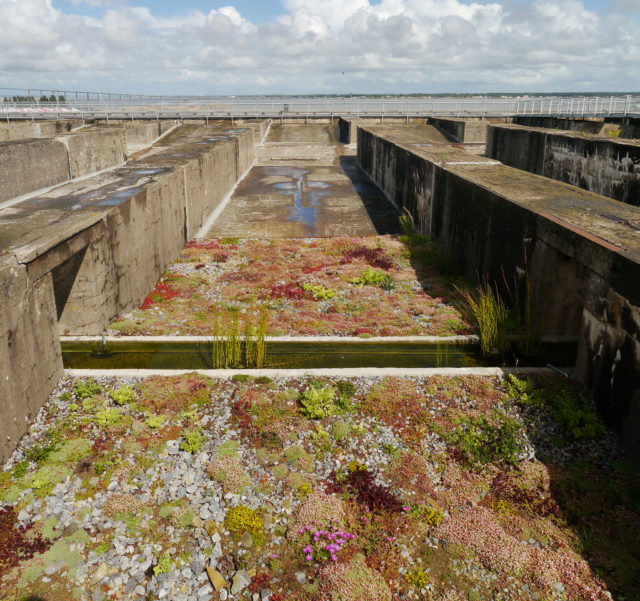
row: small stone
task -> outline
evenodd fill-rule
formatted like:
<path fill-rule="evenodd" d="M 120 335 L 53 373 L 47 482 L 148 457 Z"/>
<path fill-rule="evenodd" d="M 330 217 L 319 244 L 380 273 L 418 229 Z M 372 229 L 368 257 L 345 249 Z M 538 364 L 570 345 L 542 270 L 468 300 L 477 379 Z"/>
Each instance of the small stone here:
<path fill-rule="evenodd" d="M 210 567 L 207 568 L 207 573 L 209 577 L 211 583 L 217 592 L 227 587 L 227 583 L 223 576 L 220 572 Z"/>
<path fill-rule="evenodd" d="M 228 597 L 228 593 L 226 589 L 222 589 L 219 594 L 220 601 L 226 601 Z"/>
<path fill-rule="evenodd" d="M 94 575 L 92 579 L 93 582 L 96 583 L 103 579 L 107 574 L 108 570 L 107 564 L 106 563 L 102 563 L 98 568 Z"/>
<path fill-rule="evenodd" d="M 253 539 L 251 535 L 248 531 L 245 530 L 242 535 L 241 538 L 240 542 L 244 548 L 251 548 L 253 545 Z"/>
<path fill-rule="evenodd" d="M 233 579 L 233 585 L 230 592 L 234 595 L 240 592 L 250 585 L 251 579 L 246 571 L 247 570 L 238 570 Z"/>
<path fill-rule="evenodd" d="M 295 572 L 295 576 L 297 581 L 301 584 L 305 584 L 306 582 L 306 576 L 304 572 Z"/>
<path fill-rule="evenodd" d="M 260 593 L 260 597 L 261 601 L 269 601 L 271 594 L 271 593 L 270 589 L 262 589 Z"/>
<path fill-rule="evenodd" d="M 146 593 L 145 589 L 142 585 L 138 585 L 134 590 L 135 593 L 140 596 L 144 596 Z"/>
<path fill-rule="evenodd" d="M 552 588 L 556 593 L 560 594 L 564 591 L 564 587 L 562 583 L 558 582 L 554 582 L 556 583 L 553 583 Z"/>
<path fill-rule="evenodd" d="M 125 587 L 124 591 L 127 595 L 128 594 L 132 593 L 138 584 L 137 583 L 136 579 L 132 578 L 130 578 Z"/>
<path fill-rule="evenodd" d="M 217 542 L 215 545 L 211 554 L 211 559 L 217 559 L 221 557 L 222 555 L 222 548 L 220 542 Z"/>
<path fill-rule="evenodd" d="M 208 583 L 204 585 L 198 590 L 198 597 L 204 597 L 210 595 L 213 591 L 213 587 Z"/>
<path fill-rule="evenodd" d="M 218 527 L 216 523 L 212 520 L 207 520 L 205 524 L 205 529 L 211 538 L 213 539 L 213 536 L 218 533 Z"/>

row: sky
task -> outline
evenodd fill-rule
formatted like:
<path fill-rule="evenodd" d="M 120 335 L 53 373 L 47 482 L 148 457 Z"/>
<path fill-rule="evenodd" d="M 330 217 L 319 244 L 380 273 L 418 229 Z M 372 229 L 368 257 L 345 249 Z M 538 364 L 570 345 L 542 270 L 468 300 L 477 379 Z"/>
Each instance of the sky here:
<path fill-rule="evenodd" d="M 0 88 L 48 88 L 132 93 L 212 95 L 243 94 L 323 94 L 485 92 L 623 92 L 640 90 L 640 0 L 185 0 L 0 0 Z"/>

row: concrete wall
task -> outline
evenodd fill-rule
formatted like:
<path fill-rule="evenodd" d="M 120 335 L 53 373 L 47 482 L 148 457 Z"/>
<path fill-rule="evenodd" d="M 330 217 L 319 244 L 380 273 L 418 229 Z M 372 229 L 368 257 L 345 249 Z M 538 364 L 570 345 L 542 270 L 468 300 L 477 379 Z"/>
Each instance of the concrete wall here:
<path fill-rule="evenodd" d="M 0 463 L 5 461 L 41 405 L 46 400 L 62 374 L 59 334 L 98 334 L 116 316 L 139 305 L 169 265 L 174 261 L 186 242 L 235 184 L 237 175 L 250 161 L 267 125 L 258 124 L 230 139 L 207 145 L 188 141 L 176 153 L 175 146 L 117 171 L 67 185 L 69 195 L 104 195 L 105 204 L 98 199 L 99 210 L 69 214 L 67 227 L 63 218 L 43 234 L 42 242 L 32 241 L 0 252 Z M 148 173 L 140 184 L 140 173 Z M 120 177 L 121 189 L 114 183 Z M 57 196 L 68 194 L 62 189 Z M 108 135 L 118 135 L 116 129 Z"/>
<path fill-rule="evenodd" d="M 63 183 L 73 178 L 81 177 L 122 164 L 126 161 L 126 149 L 123 129 L 104 129 L 83 131 L 63 136 L 0 143 L 0 202 L 14 198 L 45 188 Z"/>
<path fill-rule="evenodd" d="M 70 132 L 73 129 L 82 125 L 82 120 L 58 120 L 44 121 L 17 120 L 13 121 L 0 123 L 0 142 L 32 138 L 44 138 L 58 135 Z"/>
<path fill-rule="evenodd" d="M 427 123 L 436 127 L 446 135 L 453 141 L 461 143 L 485 143 L 487 134 L 488 121 L 431 117 L 427 119 Z"/>
<path fill-rule="evenodd" d="M 529 127 L 538 127 L 583 133 L 617 138 L 634 139 L 640 139 L 640 119 L 630 117 L 624 118 L 598 118 L 586 119 L 536 116 L 518 116 L 513 118 L 513 123 Z"/>
<path fill-rule="evenodd" d="M 24 195 L 30 192 L 64 182 L 69 179 L 69 165 L 68 150 L 64 143 L 57 139 L 35 139 L 25 141 L 0 143 L 0 202 Z"/>
<path fill-rule="evenodd" d="M 14 257 L 0 257 L 0 462 L 4 462 L 63 373 L 51 273 L 35 282 L 29 279 L 26 266 L 18 263 Z"/>
<path fill-rule="evenodd" d="M 510 166 L 557 180 L 636 206 L 640 205 L 640 144 L 621 140 L 580 136 L 541 129 L 533 129 L 520 126 L 501 126 L 493 125 L 489 127 L 486 155 Z"/>
<path fill-rule="evenodd" d="M 625 221 L 640 220 L 639 210 L 565 185 L 515 170 L 479 157 L 458 156 L 454 149 L 448 151 L 450 162 L 441 160 L 442 148 L 414 149 L 386 140 L 375 132 L 360 128 L 358 132 L 358 162 L 373 180 L 397 205 L 410 211 L 420 231 L 430 236 L 452 255 L 468 278 L 475 281 L 479 274 L 486 274 L 491 282 L 523 282 L 525 272 L 530 273 L 534 314 L 546 334 L 579 336 L 580 346 L 577 374 L 599 406 L 605 419 L 622 433 L 627 447 L 640 462 L 638 431 L 640 420 L 632 422 L 632 416 L 640 414 L 640 246 L 635 235 L 620 224 L 597 223 L 595 230 L 607 236 L 607 227 L 620 233 L 618 246 L 571 223 L 582 223 L 585 209 L 597 220 L 601 214 L 615 213 L 619 206 Z"/>
<path fill-rule="evenodd" d="M 71 179 L 84 176 L 122 164 L 126 161 L 126 145 L 124 131 L 120 129 L 97 129 L 95 130 L 83 131 L 56 139 L 63 142 L 67 148 L 70 175 Z"/>

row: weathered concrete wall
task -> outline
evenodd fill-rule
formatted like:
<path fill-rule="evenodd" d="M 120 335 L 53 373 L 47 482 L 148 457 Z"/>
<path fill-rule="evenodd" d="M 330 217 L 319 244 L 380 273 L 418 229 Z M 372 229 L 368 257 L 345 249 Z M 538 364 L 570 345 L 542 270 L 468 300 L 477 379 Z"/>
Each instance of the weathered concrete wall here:
<path fill-rule="evenodd" d="M 39 121 L 15 120 L 17 121 L 4 122 L 0 123 L 0 142 L 34 138 L 44 138 L 58 135 L 70 132 L 73 129 L 82 125 L 82 121 L 78 120 L 63 120 Z"/>
<path fill-rule="evenodd" d="M 534 129 L 511 125 L 507 126 L 492 125 L 489 129 L 486 155 L 510 166 L 557 180 L 636 206 L 640 205 L 640 144 L 622 140 L 581 136 L 540 129 Z"/>
<path fill-rule="evenodd" d="M 0 463 L 4 462 L 61 376 L 63 370 L 51 275 L 34 282 L 29 280 L 26 267 L 16 262 L 13 257 L 0 257 Z"/>
<path fill-rule="evenodd" d="M 436 127 L 448 136 L 453 141 L 463 143 L 486 143 L 487 131 L 489 121 L 483 120 L 472 120 L 434 117 L 427 118 L 427 123 Z"/>
<path fill-rule="evenodd" d="M 0 143 L 0 202 L 24 195 L 30 192 L 64 182 L 69 179 L 69 161 L 67 148 L 61 140 L 47 139 Z"/>
<path fill-rule="evenodd" d="M 76 178 L 81 177 L 123 164 L 126 160 L 126 146 L 123 128 L 102 128 L 100 129 L 88 130 L 62 136 L 0 143 L 0 202 L 14 198 Z"/>
<path fill-rule="evenodd" d="M 120 129 L 94 129 L 96 130 L 83 131 L 56 139 L 63 142 L 68 150 L 68 159 L 71 179 L 80 177 L 122 164 L 126 161 L 126 144 L 124 131 Z M 46 169 L 46 164 L 41 166 Z"/>
<path fill-rule="evenodd" d="M 28 421 L 47 398 L 63 371 L 58 334 L 99 334 L 111 320 L 122 312 L 138 306 L 182 249 L 188 237 L 193 234 L 235 184 L 237 174 L 255 151 L 256 130 L 264 133 L 266 125 L 260 124 L 235 134 L 235 138 L 206 142 L 214 133 L 199 134 L 198 127 L 182 133 L 161 152 L 117 170 L 79 182 L 71 182 L 44 197 L 33 198 L 24 213 L 26 218 L 33 213 L 32 208 L 44 204 L 43 231 L 36 224 L 30 225 L 14 244 L 0 252 L 0 432 L 0 461 L 4 461 L 26 429 Z M 63 207 L 83 205 L 73 212 Z M 9 219 L 16 218 L 13 209 Z M 12 206 L 16 210 L 25 203 Z"/>
<path fill-rule="evenodd" d="M 123 309 L 138 306 L 166 268 L 182 249 L 186 241 L 185 230 L 185 191 L 184 170 L 174 170 L 150 183 L 125 202 L 115 207 L 89 231 L 89 243 L 59 320 L 60 334 L 98 333 Z"/>
<path fill-rule="evenodd" d="M 640 139 L 640 120 L 629 117 L 625 118 L 593 118 L 589 119 L 531 116 L 518 116 L 513 118 L 514 124 L 530 127 L 538 127 L 583 133 L 608 137 L 628 139 Z"/>
<path fill-rule="evenodd" d="M 567 185 L 509 168 L 489 160 L 462 154 L 452 147 L 414 148 L 384 139 L 374 130 L 358 130 L 358 161 L 371 178 L 401 207 L 410 211 L 420 231 L 432 237 L 456 259 L 466 276 L 474 280 L 482 273 L 496 283 L 522 281 L 526 272 L 530 273 L 534 314 L 544 334 L 579 335 L 581 356 L 576 373 L 602 409 L 604 418 L 623 433 L 628 448 L 640 459 L 637 428 L 628 425 L 640 394 L 640 243 L 635 232 L 640 226 L 640 210 Z M 617 213 L 619 220 L 606 217 Z"/>

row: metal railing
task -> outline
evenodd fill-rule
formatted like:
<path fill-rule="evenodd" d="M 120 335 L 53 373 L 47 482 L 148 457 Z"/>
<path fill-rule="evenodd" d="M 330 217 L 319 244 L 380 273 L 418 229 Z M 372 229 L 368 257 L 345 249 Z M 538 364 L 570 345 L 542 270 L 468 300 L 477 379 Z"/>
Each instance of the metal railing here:
<path fill-rule="evenodd" d="M 191 97 L 178 102 L 166 98 L 156 101 L 152 97 L 109 102 L 95 101 L 52 103 L 0 103 L 0 116 L 6 120 L 15 119 L 76 118 L 114 120 L 175 118 L 179 119 L 232 118 L 290 118 L 377 117 L 383 118 L 440 116 L 445 117 L 480 117 L 555 116 L 577 117 L 640 116 L 640 96 L 622 96 L 592 97 L 481 98 L 369 99 L 350 98 L 338 99 L 259 99 L 254 101 L 238 100 L 207 100 Z"/>

